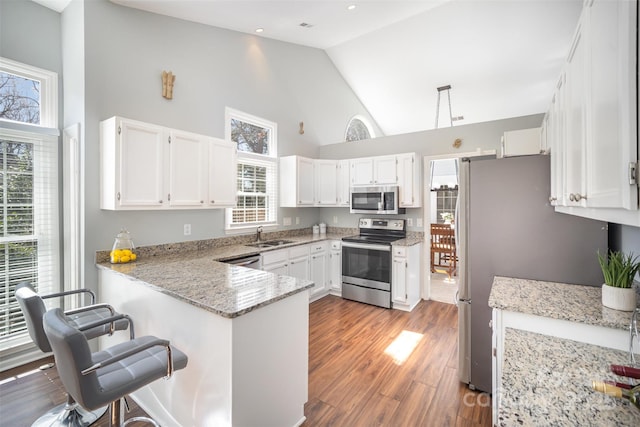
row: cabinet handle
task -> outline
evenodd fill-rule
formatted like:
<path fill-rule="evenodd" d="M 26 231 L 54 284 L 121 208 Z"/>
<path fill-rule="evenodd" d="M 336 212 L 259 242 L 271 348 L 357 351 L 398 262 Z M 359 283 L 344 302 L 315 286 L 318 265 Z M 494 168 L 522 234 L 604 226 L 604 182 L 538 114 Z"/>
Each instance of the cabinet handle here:
<path fill-rule="evenodd" d="M 550 204 L 551 204 L 556 201 L 557 201 L 557 198 L 553 197 L 549 197 L 549 199 L 548 199 Z"/>
<path fill-rule="evenodd" d="M 213 204 L 215 203 L 215 200 L 211 200 L 210 203 Z"/>
<path fill-rule="evenodd" d="M 201 200 L 200 203 L 203 204 L 204 202 L 205 201 Z"/>
<path fill-rule="evenodd" d="M 569 197 L 570 201 L 574 202 L 578 202 L 582 200 L 583 199 L 587 200 L 587 196 L 582 195 L 578 193 L 570 193 Z"/>
<path fill-rule="evenodd" d="M 118 201 L 120 201 L 121 197 L 121 196 L 120 192 L 117 192 L 116 196 Z"/>
<path fill-rule="evenodd" d="M 159 203 L 162 204 L 163 202 L 163 200 L 159 200 Z"/>

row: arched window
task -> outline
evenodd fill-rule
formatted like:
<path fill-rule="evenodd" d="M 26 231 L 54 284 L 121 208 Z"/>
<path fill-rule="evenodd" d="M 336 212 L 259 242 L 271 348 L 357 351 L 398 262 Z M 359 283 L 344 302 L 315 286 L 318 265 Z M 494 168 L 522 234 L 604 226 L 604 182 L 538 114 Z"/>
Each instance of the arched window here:
<path fill-rule="evenodd" d="M 361 116 L 357 115 L 350 120 L 346 130 L 345 137 L 345 141 L 349 142 L 375 138 L 375 135 L 372 128 L 367 119 Z"/>

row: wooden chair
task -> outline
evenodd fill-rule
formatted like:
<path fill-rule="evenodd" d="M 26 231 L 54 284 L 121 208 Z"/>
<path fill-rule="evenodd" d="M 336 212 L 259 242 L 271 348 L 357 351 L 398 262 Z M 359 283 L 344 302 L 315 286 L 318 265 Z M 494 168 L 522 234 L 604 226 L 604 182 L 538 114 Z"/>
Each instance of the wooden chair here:
<path fill-rule="evenodd" d="M 452 275 L 457 275 L 457 258 L 456 251 L 455 232 L 450 224 L 431 224 L 431 249 L 430 253 L 431 265 L 431 272 L 446 272 L 450 279 Z M 437 255 L 437 263 L 436 260 L 436 253 Z M 440 269 L 435 268 L 440 266 Z"/>

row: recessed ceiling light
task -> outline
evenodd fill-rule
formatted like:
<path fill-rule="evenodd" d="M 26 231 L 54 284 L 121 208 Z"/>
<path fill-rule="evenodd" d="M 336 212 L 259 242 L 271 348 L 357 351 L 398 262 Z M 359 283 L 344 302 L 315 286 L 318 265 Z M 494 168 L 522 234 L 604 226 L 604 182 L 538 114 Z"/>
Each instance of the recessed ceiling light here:
<path fill-rule="evenodd" d="M 265 30 L 262 28 L 258 28 L 254 31 L 257 33 L 261 33 Z"/>
<path fill-rule="evenodd" d="M 354 4 L 352 4 L 348 6 L 347 9 L 350 10 L 354 10 L 357 6 Z"/>
<path fill-rule="evenodd" d="M 303 22 L 299 24 L 299 26 L 307 28 L 309 28 L 313 27 L 313 24 L 305 23 L 307 22 Z"/>

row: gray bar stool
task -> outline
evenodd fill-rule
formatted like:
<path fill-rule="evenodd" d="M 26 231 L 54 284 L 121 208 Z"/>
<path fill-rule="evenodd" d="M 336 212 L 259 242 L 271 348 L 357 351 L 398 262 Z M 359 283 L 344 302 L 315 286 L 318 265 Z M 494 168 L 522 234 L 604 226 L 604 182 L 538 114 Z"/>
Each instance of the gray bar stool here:
<path fill-rule="evenodd" d="M 46 299 L 63 297 L 69 295 L 85 293 L 91 297 L 91 305 L 67 311 L 64 314 L 73 325 L 80 327 L 118 314 L 109 304 L 95 304 L 95 294 L 87 289 L 81 289 L 45 295 L 39 295 L 34 289 L 29 282 L 23 282 L 17 285 L 15 295 L 24 316 L 29 334 L 36 346 L 43 352 L 48 353 L 52 351 L 43 327 L 43 315 L 47 311 L 44 301 Z M 40 426 L 55 427 L 59 426 L 72 427 L 84 427 L 93 423 L 106 412 L 107 407 L 100 408 L 94 411 L 87 411 L 81 407 L 68 395 L 67 402 L 51 409 L 31 425 L 35 427 Z M 127 315 L 122 318 L 113 322 L 93 327 L 85 332 L 85 336 L 90 339 L 104 335 L 111 334 L 116 330 L 126 330 L 129 326 L 130 338 L 134 337 L 133 325 Z"/>
<path fill-rule="evenodd" d="M 110 403 L 111 411 L 111 425 L 115 427 L 123 426 L 130 422 L 144 419 L 157 426 L 153 420 L 142 417 L 133 418 L 124 422 L 120 402 L 128 394 L 160 378 L 170 378 L 175 370 L 186 368 L 188 358 L 184 353 L 170 345 L 169 341 L 150 336 L 139 337 L 110 347 L 94 353 L 90 351 L 87 338 L 82 331 L 117 320 L 123 315 L 118 315 L 78 328 L 73 325 L 60 309 L 53 309 L 44 314 L 44 329 L 53 351 L 60 378 L 68 393 L 82 406 L 87 409 L 95 409 Z"/>

